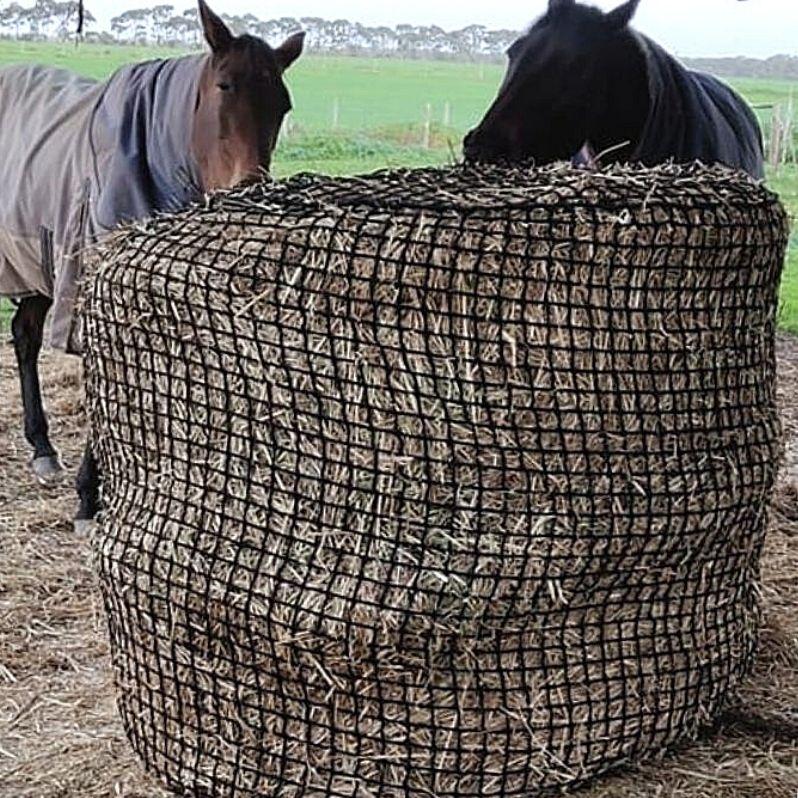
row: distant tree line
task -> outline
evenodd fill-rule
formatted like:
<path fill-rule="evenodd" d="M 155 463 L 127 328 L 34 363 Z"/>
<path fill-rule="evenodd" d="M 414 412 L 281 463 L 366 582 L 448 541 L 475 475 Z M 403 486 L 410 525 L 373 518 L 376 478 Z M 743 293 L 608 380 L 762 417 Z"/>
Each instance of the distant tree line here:
<path fill-rule="evenodd" d="M 395 27 L 372 27 L 342 19 L 330 20 L 312 17 L 261 20 L 251 14 L 241 16 L 220 14 L 235 34 L 250 33 L 276 43 L 295 31 L 304 30 L 308 33 L 307 43 L 310 49 L 326 53 L 462 60 L 500 60 L 520 32 L 505 29 L 491 30 L 481 25 L 472 25 L 457 31 L 447 31 L 437 26 L 399 25 Z M 125 11 L 112 19 L 110 31 L 97 31 L 95 18 L 86 8 L 86 40 L 114 43 L 192 48 L 201 45 L 201 34 L 196 5 L 181 11 L 169 3 Z M 73 0 L 36 0 L 34 6 L 24 7 L 15 1 L 0 10 L 0 36 L 23 39 L 62 40 L 74 35 L 77 17 L 77 3 Z M 726 77 L 749 76 L 798 78 L 798 56 L 776 56 L 765 60 L 744 58 L 704 59 L 686 59 L 688 65 Z"/>
<path fill-rule="evenodd" d="M 724 58 L 700 58 L 686 59 L 687 63 L 693 68 L 724 77 L 749 77 L 798 79 L 798 56 L 777 55 L 766 59 L 758 59 L 742 57 Z"/>
<path fill-rule="evenodd" d="M 342 19 L 328 20 L 314 17 L 261 20 L 250 13 L 243 16 L 220 14 L 235 34 L 251 33 L 272 42 L 280 41 L 293 32 L 304 30 L 308 35 L 307 43 L 310 49 L 329 53 L 390 55 L 404 57 L 477 58 L 499 58 L 518 36 L 518 32 L 509 30 L 490 30 L 484 26 L 473 25 L 458 31 L 446 31 L 437 26 L 400 25 L 395 27 L 372 27 Z M 194 47 L 200 44 L 201 35 L 196 6 L 181 11 L 167 3 L 152 7 L 128 10 L 111 19 L 111 31 L 97 31 L 95 17 L 86 9 L 86 39 L 137 45 L 154 44 L 163 46 Z M 24 7 L 15 2 L 0 10 L 0 36 L 32 40 L 64 39 L 74 34 L 77 17 L 77 3 L 69 0 L 37 0 L 33 6 Z"/>
<path fill-rule="evenodd" d="M 7 38 L 44 40 L 53 39 L 64 40 L 75 32 L 78 16 L 78 3 L 70 1 L 62 2 L 55 0 L 37 0 L 33 6 L 24 7 L 14 1 L 0 10 L 0 34 Z M 97 23 L 94 17 L 87 8 L 84 13 L 85 24 L 90 25 Z"/>
<path fill-rule="evenodd" d="M 448 32 L 437 26 L 400 25 L 394 28 L 384 26 L 372 27 L 342 19 L 333 20 L 311 17 L 261 20 L 251 14 L 240 16 L 220 14 L 235 34 L 251 33 L 271 42 L 280 41 L 293 32 L 304 30 L 307 34 L 307 43 L 310 49 L 326 53 L 392 55 L 405 57 L 430 56 L 445 58 L 494 58 L 502 55 L 519 34 L 510 30 L 490 30 L 483 26 L 473 25 L 461 30 Z M 179 13 L 170 4 L 127 11 L 114 18 L 111 24 L 113 34 L 119 42 L 143 44 L 150 43 L 192 46 L 199 42 L 200 34 L 196 11 L 193 7 Z"/>

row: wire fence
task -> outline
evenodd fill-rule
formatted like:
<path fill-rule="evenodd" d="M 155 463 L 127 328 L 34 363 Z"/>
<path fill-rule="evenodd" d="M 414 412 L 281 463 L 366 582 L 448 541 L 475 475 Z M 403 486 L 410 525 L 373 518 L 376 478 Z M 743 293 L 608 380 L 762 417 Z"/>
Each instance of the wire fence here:
<path fill-rule="evenodd" d="M 753 107 L 760 113 L 764 136 L 766 160 L 769 166 L 777 173 L 783 167 L 789 165 L 798 165 L 798 124 L 796 124 L 796 110 L 794 100 L 791 96 L 788 102 L 777 104 L 761 104 Z M 762 112 L 767 112 L 763 119 Z"/>

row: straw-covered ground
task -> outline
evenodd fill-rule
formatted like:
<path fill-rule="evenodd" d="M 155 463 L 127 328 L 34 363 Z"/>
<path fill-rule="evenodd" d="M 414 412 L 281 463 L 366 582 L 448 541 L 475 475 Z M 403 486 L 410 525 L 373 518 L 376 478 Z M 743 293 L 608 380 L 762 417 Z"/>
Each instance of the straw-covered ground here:
<path fill-rule="evenodd" d="M 5 798 L 163 798 L 166 794 L 143 773 L 129 748 L 115 710 L 109 660 L 100 603 L 90 565 L 87 540 L 76 536 L 69 521 L 74 502 L 69 484 L 57 491 L 44 491 L 27 478 L 24 468 L 28 453 L 21 431 L 21 419 L 11 347 L 0 346 L 0 373 L 6 394 L 0 406 L 0 430 L 6 453 L 0 465 L 0 797 Z M 625 775 L 609 778 L 580 794 L 588 798 L 795 798 L 798 788 L 798 482 L 798 339 L 784 336 L 779 343 L 782 406 L 787 431 L 793 443 L 787 466 L 783 469 L 764 562 L 766 619 L 759 665 L 742 694 L 740 708 L 717 729 L 708 731 L 702 741 L 668 758 Z M 56 437 L 72 472 L 78 463 L 83 428 L 78 361 L 48 354 L 43 372 Z"/>
<path fill-rule="evenodd" d="M 5 798 L 163 798 L 166 794 L 143 773 L 127 744 L 115 710 L 109 660 L 100 603 L 90 567 L 88 541 L 75 535 L 69 521 L 74 502 L 70 486 L 49 492 L 30 482 L 23 469 L 29 453 L 21 433 L 21 416 L 11 347 L 0 346 L 0 373 L 6 394 L 0 406 L 0 430 L 6 453 L 0 465 L 0 797 Z M 779 347 L 783 415 L 792 446 L 788 448 L 788 464 L 782 471 L 764 562 L 765 625 L 758 668 L 741 695 L 739 708 L 695 745 L 631 773 L 607 779 L 581 794 L 587 798 L 795 798 L 798 788 L 798 490 L 798 339 L 781 337 Z M 72 473 L 78 463 L 82 433 L 79 365 L 76 360 L 47 355 L 42 369 L 56 437 Z"/>
<path fill-rule="evenodd" d="M 798 793 L 798 411 L 798 340 L 780 338 L 781 402 L 789 442 L 764 559 L 764 625 L 756 674 L 741 686 L 757 628 L 751 567 L 761 538 L 758 491 L 770 489 L 777 446 L 770 351 L 763 343 L 771 318 L 784 221 L 770 197 L 722 174 L 663 170 L 658 174 L 503 173 L 495 197 L 481 190 L 490 181 L 466 171 L 421 175 L 386 177 L 376 192 L 362 179 L 339 185 L 301 179 L 289 187 L 273 240 L 268 233 L 275 198 L 232 197 L 122 239 L 97 281 L 86 311 L 97 452 L 106 470 L 109 514 L 95 541 L 125 694 L 122 712 L 139 748 L 173 780 L 203 793 L 296 796 L 525 795 L 538 784 L 557 786 L 673 743 L 726 707 L 725 714 L 690 747 L 592 787 L 593 798 L 680 796 L 794 798 Z M 29 482 L 10 350 L 0 356 L 8 397 L 0 419 L 8 445 L 0 480 L 0 798 L 159 797 L 130 752 L 116 716 L 103 620 L 87 542 L 71 529 L 72 488 L 46 493 Z M 57 439 L 73 474 L 83 442 L 79 365 L 48 355 L 44 370 Z M 551 526 L 551 519 L 612 518 L 612 527 Z M 754 241 L 757 261 L 739 259 Z"/>

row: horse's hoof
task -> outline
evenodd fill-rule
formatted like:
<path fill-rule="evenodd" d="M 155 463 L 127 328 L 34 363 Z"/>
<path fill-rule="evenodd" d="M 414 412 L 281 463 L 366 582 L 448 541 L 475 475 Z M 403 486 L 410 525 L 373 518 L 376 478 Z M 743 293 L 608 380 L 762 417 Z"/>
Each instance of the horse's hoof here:
<path fill-rule="evenodd" d="M 92 519 L 75 519 L 74 524 L 74 530 L 77 535 L 84 537 L 90 537 L 93 533 L 96 527 L 96 520 Z"/>
<path fill-rule="evenodd" d="M 34 476 L 40 484 L 46 487 L 56 484 L 60 481 L 64 474 L 64 469 L 57 455 L 37 458 L 31 461 L 30 467 Z"/>

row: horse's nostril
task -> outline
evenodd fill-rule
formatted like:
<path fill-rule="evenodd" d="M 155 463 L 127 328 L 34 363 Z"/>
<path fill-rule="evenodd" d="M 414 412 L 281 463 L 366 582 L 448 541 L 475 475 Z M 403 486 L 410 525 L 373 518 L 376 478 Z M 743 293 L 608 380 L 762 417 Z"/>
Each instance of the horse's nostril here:
<path fill-rule="evenodd" d="M 236 187 L 246 187 L 257 183 L 264 179 L 267 172 L 259 167 L 254 168 L 241 168 L 234 174 L 231 180 L 231 184 Z"/>
<path fill-rule="evenodd" d="M 464 141 L 464 154 L 467 162 L 480 164 L 493 164 L 522 159 L 520 149 L 517 153 L 515 148 L 506 139 L 495 134 L 481 135 L 468 138 Z"/>
<path fill-rule="evenodd" d="M 481 154 L 482 148 L 480 145 L 480 141 L 475 131 L 471 131 L 464 139 L 463 146 L 464 154 L 467 160 L 472 161 L 478 159 Z"/>
<path fill-rule="evenodd" d="M 464 140 L 464 154 L 467 161 L 472 162 L 481 162 L 485 163 L 494 161 L 501 157 L 498 149 L 494 143 L 477 136 L 473 136 Z"/>

